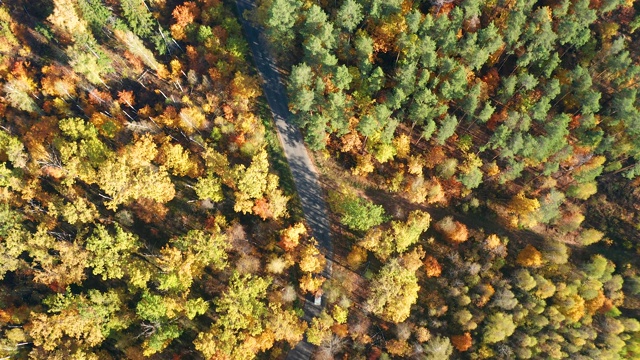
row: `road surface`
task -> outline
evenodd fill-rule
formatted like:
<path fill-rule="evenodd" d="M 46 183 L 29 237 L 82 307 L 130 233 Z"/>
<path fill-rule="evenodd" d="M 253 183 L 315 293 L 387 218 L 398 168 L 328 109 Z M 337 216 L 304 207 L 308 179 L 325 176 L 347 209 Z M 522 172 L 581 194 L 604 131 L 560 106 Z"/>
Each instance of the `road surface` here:
<path fill-rule="evenodd" d="M 272 113 L 276 126 L 277 133 L 291 170 L 295 186 L 300 198 L 304 216 L 312 234 L 318 242 L 319 249 L 327 258 L 327 264 L 323 272 L 323 276 L 327 277 L 331 274 L 333 249 L 330 237 L 330 230 L 326 207 L 319 181 L 317 172 L 310 158 L 299 130 L 291 121 L 292 116 L 288 108 L 288 100 L 285 89 L 281 81 L 278 68 L 268 50 L 268 46 L 258 27 L 241 15 L 247 10 L 253 9 L 255 5 L 253 0 L 235 0 L 239 12 L 245 37 L 250 47 L 256 67 L 262 78 L 263 82 L 262 87 Z M 299 343 L 287 356 L 288 360 L 309 359 L 316 348 L 305 340 Z M 325 304 L 324 298 L 321 306 L 313 306 L 313 297 L 307 297 L 304 307 L 304 319 L 309 322 L 312 317 L 318 316 Z"/>

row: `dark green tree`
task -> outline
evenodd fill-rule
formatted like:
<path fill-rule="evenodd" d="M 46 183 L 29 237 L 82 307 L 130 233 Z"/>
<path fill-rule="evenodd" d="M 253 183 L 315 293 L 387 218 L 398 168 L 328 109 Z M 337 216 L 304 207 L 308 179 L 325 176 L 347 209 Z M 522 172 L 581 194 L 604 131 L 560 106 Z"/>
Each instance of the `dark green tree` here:
<path fill-rule="evenodd" d="M 153 29 L 155 22 L 153 16 L 149 10 L 144 0 L 120 0 L 120 4 L 124 15 L 131 30 L 137 35 L 144 38 L 149 36 L 153 33 Z"/>

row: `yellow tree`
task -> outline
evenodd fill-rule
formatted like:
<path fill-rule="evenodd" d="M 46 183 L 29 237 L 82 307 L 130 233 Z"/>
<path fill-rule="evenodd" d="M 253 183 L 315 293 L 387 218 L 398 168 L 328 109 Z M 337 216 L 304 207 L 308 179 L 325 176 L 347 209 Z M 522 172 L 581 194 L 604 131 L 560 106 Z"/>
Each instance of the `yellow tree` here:
<path fill-rule="evenodd" d="M 230 245 L 226 236 L 218 225 L 214 225 L 209 231 L 197 230 L 191 230 L 186 234 L 172 239 L 161 251 L 161 256 L 155 259 L 155 264 L 163 271 L 158 277 L 160 282 L 159 289 L 166 291 L 172 291 L 187 294 L 194 280 L 204 273 L 205 268 L 210 267 L 216 270 L 223 270 L 228 266 L 227 255 Z"/>
<path fill-rule="evenodd" d="M 280 244 L 286 251 L 290 251 L 297 247 L 299 243 L 300 237 L 306 233 L 306 229 L 303 223 L 300 222 L 290 226 L 285 229 L 280 231 Z"/>
<path fill-rule="evenodd" d="M 291 347 L 293 347 L 302 340 L 304 333 L 307 328 L 307 323 L 301 320 L 297 314 L 292 310 L 283 310 L 280 305 L 271 303 L 273 304 L 269 304 L 269 315 L 266 321 L 266 325 L 273 333 L 276 342 L 283 340 L 288 342 Z"/>
<path fill-rule="evenodd" d="M 178 125 L 182 130 L 188 134 L 192 134 L 198 130 L 202 129 L 205 125 L 206 121 L 205 115 L 202 110 L 198 107 L 194 106 L 189 106 L 182 109 L 181 110 L 178 116 Z"/>
<path fill-rule="evenodd" d="M 514 216 L 511 223 L 516 226 L 520 226 L 529 228 L 537 224 L 536 216 L 536 212 L 540 207 L 540 202 L 536 199 L 530 199 L 525 196 L 523 192 L 520 192 L 511 199 L 508 205 L 508 209 Z"/>
<path fill-rule="evenodd" d="M 46 19 L 52 23 L 59 34 L 67 38 L 75 39 L 82 36 L 90 36 L 86 21 L 81 18 L 76 11 L 75 1 L 71 0 L 53 0 L 53 13 Z"/>
<path fill-rule="evenodd" d="M 196 348 L 208 359 L 253 359 L 257 353 L 269 349 L 275 341 L 285 340 L 291 343 L 297 342 L 300 338 L 305 326 L 295 316 L 292 312 L 279 309 L 277 305 L 266 305 L 267 289 L 272 280 L 254 276 L 234 273 L 227 289 L 221 297 L 215 300 L 217 319 L 208 331 L 200 333 L 194 343 Z"/>
<path fill-rule="evenodd" d="M 358 244 L 358 245 L 374 253 L 380 259 L 384 261 L 395 252 L 402 254 L 412 245 L 416 243 L 423 232 L 429 228 L 431 218 L 429 214 L 423 211 L 417 210 L 411 212 L 405 222 L 397 221 L 392 221 L 390 229 L 384 230 L 379 227 L 374 228 L 368 231 L 364 238 Z"/>
<path fill-rule="evenodd" d="M 322 276 L 314 275 L 310 273 L 305 273 L 299 280 L 299 285 L 301 290 L 308 293 L 316 293 L 320 288 L 326 279 Z"/>
<path fill-rule="evenodd" d="M 40 225 L 35 233 L 30 235 L 27 240 L 29 255 L 33 258 L 32 265 L 34 272 L 34 281 L 50 286 L 54 290 L 64 290 L 70 284 L 79 284 L 86 278 L 85 269 L 89 264 L 89 253 L 77 242 L 70 242 L 65 240 L 57 239 L 52 236 L 44 225 Z"/>
<path fill-rule="evenodd" d="M 305 245 L 300 252 L 300 257 L 299 264 L 300 268 L 303 272 L 312 273 L 317 273 L 321 272 L 325 265 L 326 261 L 325 257 L 321 254 L 317 247 L 317 243 L 314 239 L 309 244 Z"/>
<path fill-rule="evenodd" d="M 317 345 L 321 345 L 325 341 L 330 338 L 332 333 L 331 328 L 334 323 L 333 318 L 326 311 L 322 311 L 319 316 L 313 318 L 311 322 L 310 326 L 307 330 L 307 340 L 312 344 Z"/>
<path fill-rule="evenodd" d="M 4 279 L 5 274 L 10 271 L 14 271 L 26 265 L 25 261 L 19 258 L 23 252 L 27 250 L 28 245 L 25 240 L 29 235 L 22 225 L 23 218 L 20 213 L 11 209 L 8 204 L 0 201 L 0 216 L 3 220 L 0 230 L 0 238 L 3 238 L 0 242 L 0 280 Z"/>
<path fill-rule="evenodd" d="M 375 227 L 367 232 L 365 236 L 358 242 L 359 246 L 372 252 L 380 259 L 383 261 L 387 260 L 395 250 L 393 239 L 388 232 L 379 227 Z"/>
<path fill-rule="evenodd" d="M 116 291 L 112 290 L 103 293 L 97 290 L 89 290 L 86 294 L 74 295 L 69 292 L 52 296 L 43 302 L 49 307 L 47 314 L 39 313 L 32 313 L 31 322 L 29 328 L 29 334 L 32 338 L 35 347 L 48 351 L 62 348 L 71 349 L 77 348 L 86 350 L 101 344 L 111 332 L 126 328 L 129 324 L 131 317 L 126 311 L 126 307 L 122 302 L 120 295 Z"/>
<path fill-rule="evenodd" d="M 60 209 L 60 213 L 67 222 L 73 225 L 82 223 L 83 224 L 91 223 L 99 217 L 99 212 L 94 204 L 81 197 L 77 197 L 76 199 L 63 205 Z"/>
<path fill-rule="evenodd" d="M 260 83 L 256 77 L 249 76 L 239 71 L 235 73 L 234 78 L 230 84 L 231 88 L 232 95 L 238 100 L 250 100 L 255 98 L 261 95 L 261 90 Z"/>
<path fill-rule="evenodd" d="M 536 249 L 533 245 L 529 244 L 518 254 L 516 261 L 519 265 L 527 267 L 539 267 L 542 263 L 542 253 Z"/>
<path fill-rule="evenodd" d="M 24 75 L 18 76 L 9 75 L 8 79 L 2 87 L 4 91 L 6 99 L 10 105 L 17 109 L 29 112 L 35 112 L 39 109 L 33 98 L 32 94 L 36 88 L 35 84 L 32 79 Z"/>
<path fill-rule="evenodd" d="M 12 53 L 14 48 L 21 46 L 20 42 L 15 35 L 11 29 L 15 29 L 16 22 L 12 19 L 10 13 L 4 5 L 0 7 L 0 28 L 3 30 L 0 30 L 0 50 L 3 53 Z"/>
<path fill-rule="evenodd" d="M 407 159 L 409 157 L 410 151 L 410 142 L 411 140 L 409 136 L 405 134 L 402 134 L 395 138 L 394 137 L 393 143 L 394 147 L 396 150 L 396 154 L 399 158 L 403 159 Z"/>
<path fill-rule="evenodd" d="M 275 175 L 269 173 L 269 166 L 268 155 L 265 149 L 261 148 L 253 157 L 250 165 L 247 169 L 244 165 L 237 165 L 233 171 L 234 175 L 235 183 L 230 185 L 236 186 L 234 210 L 237 212 L 248 213 L 252 211 L 264 219 L 269 218 L 276 219 L 287 215 L 286 204 L 289 198 L 282 193 L 278 186 L 279 178 Z"/>
<path fill-rule="evenodd" d="M 197 162 L 190 156 L 189 151 L 185 149 L 179 144 L 172 144 L 168 139 L 161 145 L 158 157 L 159 162 L 169 169 L 174 176 L 184 176 L 188 175 L 194 177 L 197 173 Z"/>
<path fill-rule="evenodd" d="M 392 232 L 395 243 L 395 249 L 398 253 L 402 253 L 412 245 L 416 243 L 423 232 L 425 232 L 429 227 L 431 219 L 430 214 L 420 210 L 410 212 L 406 222 L 392 222 Z"/>
<path fill-rule="evenodd" d="M 96 182 L 100 187 L 110 198 L 106 203 L 107 208 L 114 210 L 121 204 L 140 198 L 148 198 L 164 204 L 175 197 L 175 189 L 164 166 L 157 167 L 151 162 L 157 155 L 156 145 L 150 135 L 145 135 L 131 145 L 125 147 L 118 156 L 111 157 L 99 168 Z"/>
<path fill-rule="evenodd" d="M 77 74 L 62 66 L 54 64 L 55 65 L 46 66 L 42 67 L 43 78 L 41 79 L 42 91 L 44 95 L 57 96 L 76 97 L 76 84 L 79 80 Z"/>
<path fill-rule="evenodd" d="M 113 232 L 109 232 L 103 225 L 98 224 L 94 230 L 92 235 L 86 241 L 86 248 L 92 255 L 89 261 L 89 265 L 93 268 L 93 274 L 102 276 L 103 280 L 112 279 L 119 279 L 124 276 L 126 268 L 129 268 L 122 265 L 129 265 L 131 261 L 130 258 L 139 245 L 138 238 L 134 235 L 125 231 L 116 222 Z"/>

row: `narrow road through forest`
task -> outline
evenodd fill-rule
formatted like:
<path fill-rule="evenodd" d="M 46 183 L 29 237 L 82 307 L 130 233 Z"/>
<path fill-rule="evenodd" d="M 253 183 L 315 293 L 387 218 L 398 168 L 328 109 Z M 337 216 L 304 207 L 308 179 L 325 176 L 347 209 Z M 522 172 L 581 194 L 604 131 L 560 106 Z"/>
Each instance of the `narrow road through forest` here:
<path fill-rule="evenodd" d="M 322 276 L 328 277 L 331 273 L 333 246 L 331 242 L 330 229 L 326 205 L 322 193 L 316 170 L 305 147 L 302 136 L 299 130 L 291 121 L 291 114 L 288 108 L 288 100 L 285 89 L 281 81 L 277 65 L 268 50 L 268 45 L 266 41 L 261 35 L 261 29 L 249 20 L 244 18 L 243 13 L 255 7 L 254 0 L 236 0 L 237 6 L 245 37 L 250 47 L 256 67 L 262 78 L 263 82 L 262 87 L 275 122 L 278 136 L 291 170 L 296 189 L 300 197 L 303 213 L 312 235 L 318 242 L 319 251 L 327 257 L 327 262 Z M 288 353 L 287 359 L 309 359 L 312 355 L 314 346 L 304 340 Z M 313 297 L 307 296 L 304 307 L 304 319 L 309 322 L 313 317 L 318 316 L 325 304 L 324 297 L 321 306 L 314 306 Z"/>

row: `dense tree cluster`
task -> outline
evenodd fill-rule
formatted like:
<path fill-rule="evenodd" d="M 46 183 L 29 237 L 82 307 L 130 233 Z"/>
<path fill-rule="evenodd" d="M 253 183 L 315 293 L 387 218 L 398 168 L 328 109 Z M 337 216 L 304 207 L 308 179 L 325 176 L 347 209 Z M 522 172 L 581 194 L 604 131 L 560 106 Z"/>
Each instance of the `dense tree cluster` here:
<path fill-rule="evenodd" d="M 326 178 L 334 253 L 324 254 L 299 214 L 293 188 L 266 111 L 259 78 L 252 67 L 233 0 L 14 0 L 0 3 L 0 358 L 33 359 L 191 358 L 222 359 L 281 358 L 302 339 L 316 346 L 317 358 L 619 359 L 640 357 L 640 264 L 634 255 L 640 250 L 640 100 L 639 3 L 619 0 L 569 0 L 536 2 L 529 0 L 341 0 L 335 1 L 257 0 L 256 10 L 242 15 L 258 23 L 285 71 L 291 111 Z M 303 321 L 305 298 L 323 296 L 319 315 Z"/>
<path fill-rule="evenodd" d="M 289 78 L 290 107 L 298 122 L 306 131 L 307 142 L 312 149 L 329 148 L 355 160 L 354 174 L 366 175 L 379 168 L 378 176 L 393 176 L 397 172 L 401 182 L 412 185 L 423 176 L 421 168 L 432 168 L 424 157 L 443 146 L 445 158 L 438 162 L 437 176 L 454 187 L 471 190 L 481 185 L 502 185 L 513 181 L 530 183 L 552 178 L 557 182 L 546 191 L 557 189 L 573 199 L 587 199 L 597 191 L 597 177 L 603 174 L 620 174 L 629 179 L 635 178 L 639 156 L 636 89 L 640 75 L 634 45 L 633 7 L 617 2 L 596 6 L 586 1 L 566 1 L 548 5 L 525 1 L 489 3 L 478 1 L 445 2 L 432 6 L 418 2 L 344 1 L 332 4 L 303 4 L 290 0 L 261 2 L 254 16 L 265 26 L 270 37 L 293 64 Z M 407 174 L 402 170 L 406 165 L 414 169 Z M 281 43 L 279 39 L 296 39 Z"/>
<path fill-rule="evenodd" d="M 292 223 L 288 213 L 291 190 L 284 190 L 270 161 L 275 149 L 255 104 L 261 92 L 257 77 L 248 62 L 248 49 L 232 7 L 217 0 L 201 2 L 58 0 L 50 1 L 13 1 L 0 4 L 0 79 L 2 91 L 0 147 L 0 358 L 94 359 L 195 356 L 247 359 L 270 349 L 291 347 L 301 340 L 307 326 L 294 307 L 297 289 L 282 272 L 304 250 L 276 246 L 280 231 Z M 303 232 L 296 234 L 296 242 L 315 248 Z M 262 267 L 269 257 L 281 260 L 280 271 L 276 265 Z"/>
<path fill-rule="evenodd" d="M 353 0 L 306 2 L 291 0 L 262 0 L 252 17 L 263 26 L 280 60 L 291 68 L 287 80 L 291 113 L 304 132 L 308 146 L 339 162 L 354 185 L 334 204 L 351 245 L 345 262 L 366 277 L 366 309 L 375 317 L 386 340 L 362 335 L 364 325 L 350 325 L 348 339 L 335 329 L 332 334 L 351 344 L 352 350 L 335 349 L 357 357 L 410 356 L 429 359 L 463 355 L 473 359 L 514 358 L 616 359 L 638 356 L 637 295 L 633 289 L 639 265 L 632 255 L 638 248 L 640 141 L 638 130 L 640 67 L 637 2 L 570 0 L 556 2 L 514 1 L 399 1 Z M 390 204 L 370 202 L 363 194 L 373 193 Z M 381 204 L 395 220 L 381 218 Z M 432 232 L 426 212 L 435 213 Z M 396 333 L 386 329 L 396 322 Z M 353 309 L 349 319 L 359 320 Z"/>

